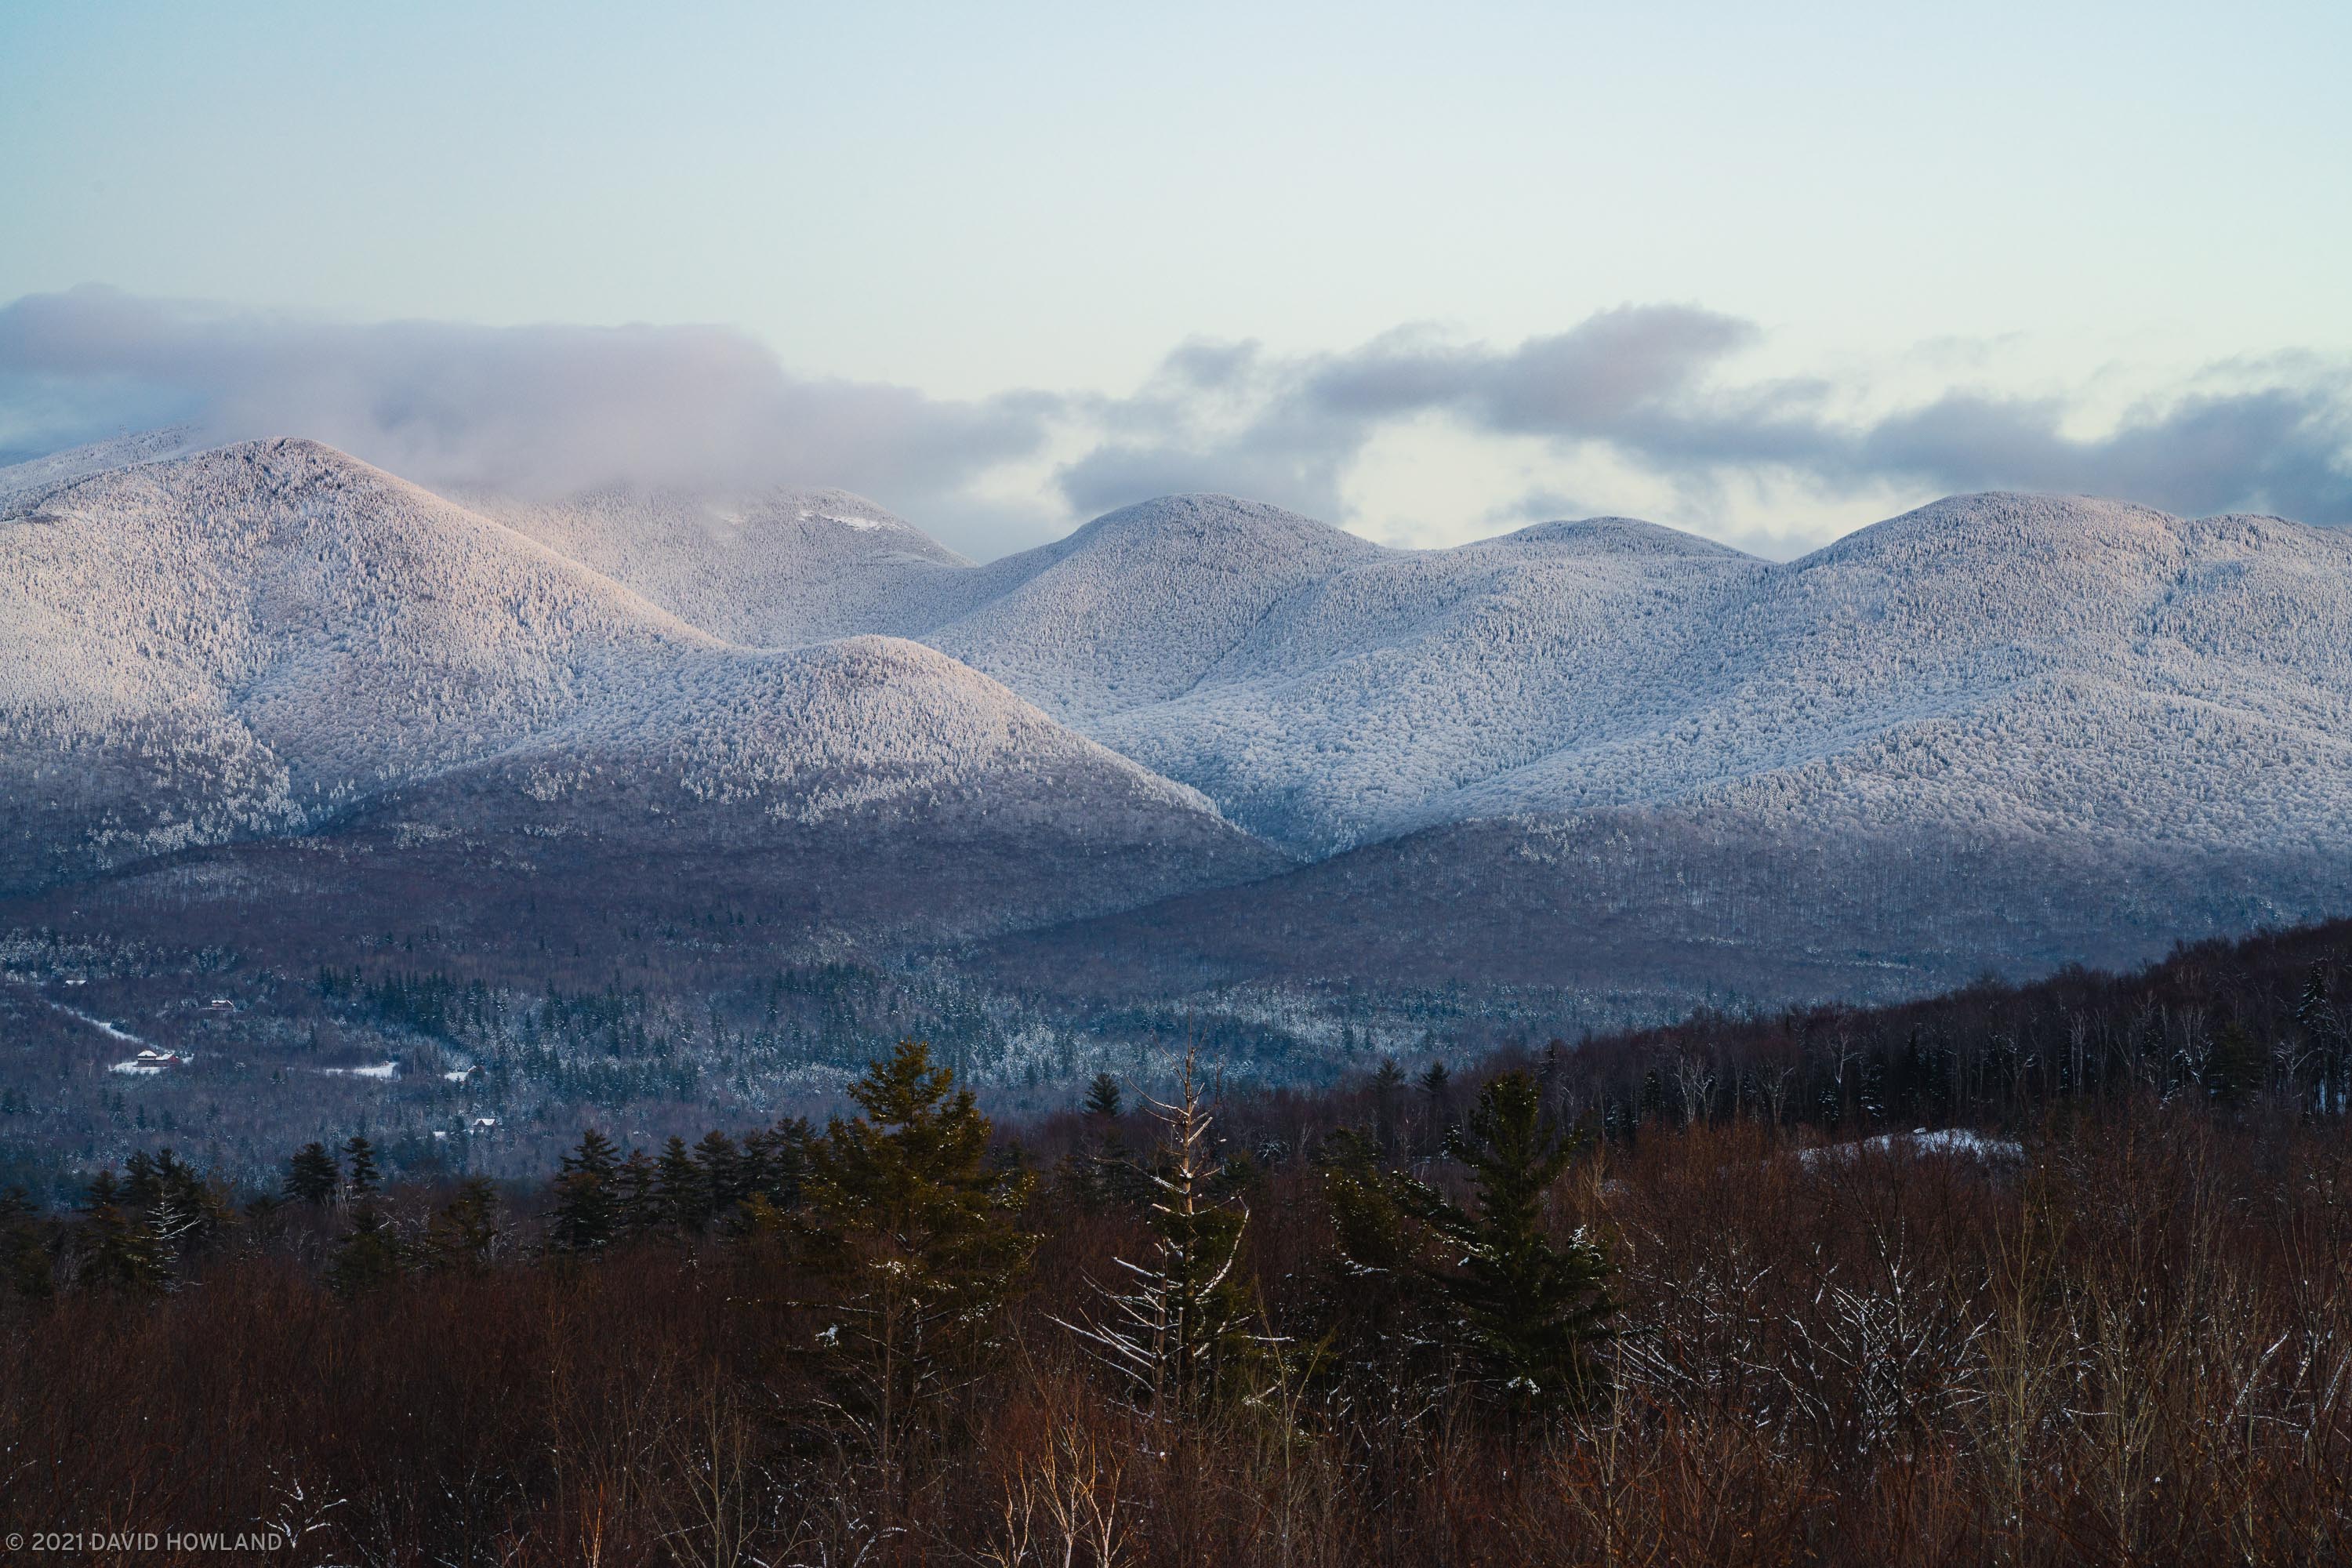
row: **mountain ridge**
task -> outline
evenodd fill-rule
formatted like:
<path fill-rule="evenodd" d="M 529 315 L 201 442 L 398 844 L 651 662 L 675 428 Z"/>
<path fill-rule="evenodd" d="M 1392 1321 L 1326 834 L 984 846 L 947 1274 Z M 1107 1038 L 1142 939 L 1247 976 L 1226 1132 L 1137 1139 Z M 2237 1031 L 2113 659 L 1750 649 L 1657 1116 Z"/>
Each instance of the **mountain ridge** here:
<path fill-rule="evenodd" d="M 567 834 L 562 801 L 595 817 L 598 850 L 650 884 L 676 883 L 630 813 L 708 815 L 708 838 L 677 852 L 748 899 L 761 839 L 896 941 L 1021 944 L 1020 931 L 1063 931 L 1150 969 L 1152 945 L 1184 942 L 1150 910 L 1191 909 L 1207 930 L 1246 932 L 1259 899 L 1320 963 L 1413 968 L 1374 928 L 1429 921 L 1444 907 L 1490 942 L 1572 909 L 1579 880 L 1612 910 L 1602 947 L 1545 940 L 1564 973 L 1642 974 L 1640 889 L 1656 889 L 1657 985 L 1703 989 L 1707 952 L 1754 978 L 1779 951 L 1790 973 L 1951 979 L 1942 951 L 2029 967 L 2154 940 L 2149 910 L 2169 902 L 2186 933 L 2343 912 L 2352 858 L 2352 538 L 2273 518 L 2180 519 L 2130 503 L 2001 492 L 1945 498 L 1780 563 L 1630 518 L 1559 519 L 1445 551 L 1391 550 L 1284 510 L 1204 492 L 1123 507 L 1038 550 L 973 566 L 888 512 L 838 491 L 605 493 L 582 501 L 457 504 L 312 443 L 267 442 L 161 458 L 134 440 L 113 473 L 79 474 L 105 452 L 1 477 L 0 779 L 31 803 L 4 866 L 20 889 L 176 854 L 236 858 L 230 841 L 355 833 L 391 850 L 463 840 L 462 799 L 499 821 L 514 864 Z M 893 921 L 828 867 L 927 864 L 829 827 L 929 845 L 1026 889 L 992 916 L 980 889 L 961 888 L 931 922 Z M 1720 931 L 1676 937 L 1675 900 L 1736 883 L 1764 948 L 1732 963 Z M 1838 957 L 1803 949 L 1804 898 L 1836 914 Z M 1194 966 L 1313 978 L 1253 937 L 1260 959 Z M 552 784 L 569 756 L 604 770 L 585 794 Z M 1081 847 L 1098 819 L 1125 837 L 1108 860 Z M 1870 958 L 1873 928 L 1899 934 L 1908 958 Z M 1816 872 L 1834 863 L 1865 892 L 1842 893 Z M 79 701 L 86 722 L 68 734 L 49 720 Z M 1454 890 L 1432 906 L 1414 879 Z"/>

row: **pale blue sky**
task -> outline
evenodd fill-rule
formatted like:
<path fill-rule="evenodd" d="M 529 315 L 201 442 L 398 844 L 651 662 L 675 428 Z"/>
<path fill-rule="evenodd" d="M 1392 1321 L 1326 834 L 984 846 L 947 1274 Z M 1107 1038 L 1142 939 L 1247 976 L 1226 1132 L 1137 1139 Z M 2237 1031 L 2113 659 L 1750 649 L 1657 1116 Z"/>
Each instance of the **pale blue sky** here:
<path fill-rule="evenodd" d="M 2337 499 L 2312 420 L 2338 418 L 2352 342 L 2352 5 L 1864 5 L 1107 6 L 15 5 L 0 12 L 0 302 L 99 282 L 140 297 L 266 309 L 323 323 L 716 323 L 748 333 L 795 379 L 889 384 L 962 405 L 1034 388 L 1056 400 L 1036 431 L 883 498 L 981 552 L 1048 533 L 1134 482 L 1271 490 L 1384 538 L 1442 542 L 1558 505 L 1638 511 L 1751 542 L 1809 542 L 1978 472 L 1977 462 L 1769 449 L 1488 417 L 1449 391 L 1335 436 L 1326 400 L 1300 412 L 1298 386 L 1402 327 L 1447 350 L 1507 356 L 1623 305 L 1689 307 L 1743 324 L 1661 395 L 1714 430 L 1728 389 L 1750 423 L 1801 383 L 1811 419 L 1847 433 L 1956 393 L 2043 409 L 2045 434 L 2089 442 L 2193 394 L 2296 392 L 2297 476 L 2246 489 L 2322 510 Z M 1192 341 L 1259 343 L 1253 380 L 1167 389 L 1164 357 Z M 22 404 L 74 378 L 54 355 L 16 381 L 15 447 L 52 428 Z M 2089 462 L 2084 478 L 2158 486 L 2138 468 Z M 887 492 L 887 459 L 841 477 Z M 2069 471 L 2047 450 L 2021 485 Z"/>

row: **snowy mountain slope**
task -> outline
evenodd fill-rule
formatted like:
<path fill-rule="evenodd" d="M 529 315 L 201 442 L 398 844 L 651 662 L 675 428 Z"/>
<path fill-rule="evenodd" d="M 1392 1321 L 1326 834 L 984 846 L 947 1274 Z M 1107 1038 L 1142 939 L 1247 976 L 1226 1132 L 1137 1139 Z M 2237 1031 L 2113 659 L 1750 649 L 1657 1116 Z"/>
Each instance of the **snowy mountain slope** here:
<path fill-rule="evenodd" d="M 1700 637 L 1714 609 L 1766 568 L 1733 552 L 1657 550 L 1650 538 L 1589 530 L 1546 536 L 1522 534 L 1445 552 L 1393 553 L 1339 573 L 1287 599 L 1179 699 L 1100 721 L 1092 730 L 1114 747 L 1205 789 L 1238 821 L 1283 842 L 1320 853 L 1409 827 L 1465 788 L 1546 756 L 1615 717 L 1673 700 L 1655 678 L 1656 666 Z"/>
<path fill-rule="evenodd" d="M 1108 716 L 1181 696 L 1200 682 L 1286 597 L 1352 565 L 1380 559 L 1388 552 L 1336 528 L 1268 506 L 1213 495 L 1169 497 L 1105 514 L 1055 543 L 982 568 L 990 594 L 966 615 L 924 632 L 923 639 L 1019 689 L 1047 710 L 1082 728 Z"/>
<path fill-rule="evenodd" d="M 2072 961 L 2128 965 L 2160 954 L 2173 941 L 2331 917 L 2352 906 L 2352 536 L 2263 518 L 2183 520 L 2109 501 L 1983 495 L 1937 503 L 1790 564 L 1719 570 L 1649 628 L 1624 601 L 1600 601 L 1606 655 L 1585 662 L 1550 650 L 1532 662 L 1553 678 L 1414 689 L 1402 673 L 1340 691 L 1322 732 L 1344 737 L 1351 712 L 1381 716 L 1380 757 L 1492 755 L 1470 723 L 1453 735 L 1429 722 L 1465 693 L 1552 725 L 1534 760 L 1445 793 L 1441 776 L 1403 781 L 1423 825 L 1238 892 L 1206 892 L 1060 931 L 1004 939 L 992 960 L 1079 989 L 1277 983 L 1341 973 L 1433 987 L 1478 980 L 1613 994 L 1628 1017 L 1697 1005 L 1918 994 L 1992 969 L 2024 974 Z M 1242 683 L 1129 721 L 1216 715 L 1223 748 L 1263 779 L 1286 740 L 1318 733 L 1296 681 Z M 1360 660 L 1404 656 L 1426 669 L 1444 641 L 1395 639 Z M 1185 760 L 1153 752 L 1169 731 L 1113 742 L 1185 777 Z M 1323 777 L 1349 777 L 1360 757 L 1334 745 Z M 1497 640 L 1491 625 L 1470 638 L 1472 668 Z M 1250 820 L 1248 800 L 1216 779 L 1236 817 Z"/>
<path fill-rule="evenodd" d="M 1075 656 L 1014 593 L 929 636 L 1151 768 L 1200 787 L 1238 823 L 1311 855 L 1456 820 L 1680 802 L 1788 810 L 1793 823 L 1867 815 L 2076 832 L 2133 818 L 2181 840 L 2252 847 L 2343 831 L 2352 795 L 2341 735 L 2352 732 L 2352 536 L 2263 518 L 2176 519 L 2118 502 L 1998 495 L 1958 498 L 1872 528 L 1785 566 L 1760 563 L 1692 537 L 1619 519 L 1549 524 L 1448 552 L 1363 552 L 1282 578 L 1256 619 L 1200 617 L 1184 658 L 1167 656 L 1170 582 L 1217 583 L 1215 573 L 1157 563 L 1123 634 L 1098 607 L 1127 592 L 1119 560 L 1074 537 L 1066 562 L 1084 566 L 1091 621 Z M 2234 781 L 2260 755 L 2271 786 L 2248 801 Z M 1108 689 L 1108 671 L 1133 670 L 1126 692 Z"/>
<path fill-rule="evenodd" d="M 1955 499 L 1859 532 L 1800 561 L 1762 573 L 1716 608 L 1706 636 L 1654 666 L 1658 686 L 1675 696 L 1653 712 L 1616 716 L 1546 757 L 1429 807 L 1424 821 L 1685 799 L 1780 809 L 1811 820 L 1855 816 L 2074 832 L 2113 831 L 2250 847 L 2343 833 L 2352 815 L 2352 536 L 2267 519 L 2180 520 L 2114 502 L 1989 495 Z"/>
<path fill-rule="evenodd" d="M 475 509 L 614 580 L 706 631 L 745 646 L 786 647 L 861 633 L 912 635 L 963 612 L 981 591 L 967 563 L 898 517 L 846 491 L 781 489 L 748 496 L 611 489 L 553 502 L 529 502 L 491 495 L 460 497 Z"/>
<path fill-rule="evenodd" d="M 1550 522 L 1445 552 L 1390 551 L 1279 510 L 1213 496 L 1174 497 L 1111 513 L 1046 548 L 973 567 L 855 497 L 783 491 L 746 503 L 620 494 L 536 508 L 485 502 L 526 533 L 310 445 L 278 441 L 45 483 L 0 480 L 0 779 L 17 800 L 0 879 L 21 888 L 164 851 L 262 837 L 284 843 L 190 854 L 141 875 L 143 889 L 263 863 L 420 876 L 457 909 L 467 846 L 520 877 L 626 881 L 639 924 L 718 887 L 856 942 L 920 927 L 866 871 L 885 864 L 939 884 L 934 935 L 1051 925 L 1004 951 L 1201 976 L 1467 975 L 1499 944 L 1530 974 L 1621 978 L 1687 1001 L 1733 975 L 1749 994 L 1942 984 L 1983 967 L 2133 957 L 2177 935 L 2342 912 L 2352 881 L 2352 536 L 2260 517 L 2183 520 L 2117 502 L 2000 495 L 1952 498 L 1780 565 L 1624 518 Z M 1328 863 L 1295 871 L 1232 824 Z"/>
<path fill-rule="evenodd" d="M 195 426 L 183 425 L 123 435 L 111 439 L 57 452 L 21 463 L 0 467 L 0 504 L 21 492 L 50 489 L 72 480 L 184 454 L 204 444 Z"/>
<path fill-rule="evenodd" d="M 534 984 L 554 971 L 606 984 L 624 967 L 656 985 L 771 972 L 776 963 L 872 955 L 1099 913 L 1217 882 L 1259 879 L 1287 863 L 1209 812 L 1197 796 L 1086 742 L 986 679 L 918 644 L 859 637 L 824 647 L 761 654 L 697 653 L 654 679 L 632 705 L 584 707 L 555 728 L 484 759 L 372 795 L 315 830 L 198 847 L 9 905 L 10 922 L 172 943 L 192 930 L 236 931 L 242 949 L 299 966 L 351 963 L 391 934 L 468 972 Z"/>
<path fill-rule="evenodd" d="M 625 791 L 664 785 L 689 802 L 771 823 L 813 823 L 858 803 L 952 801 L 1054 861 L 1041 837 L 1172 848 L 1116 898 L 1265 869 L 1268 853 L 1221 821 L 1203 800 L 1057 725 L 999 685 L 919 646 L 869 639 L 785 654 L 757 654 L 697 630 L 608 580 L 497 524 L 312 442 L 251 443 L 17 494 L 0 525 L 0 784 L 29 806 L 12 826 L 0 879 L 19 889 L 201 843 L 316 831 L 385 795 L 468 767 L 523 767 L 559 796 L 569 767 Z M 1103 904 L 1103 889 L 1071 885 L 1037 907 L 1061 912 Z"/>

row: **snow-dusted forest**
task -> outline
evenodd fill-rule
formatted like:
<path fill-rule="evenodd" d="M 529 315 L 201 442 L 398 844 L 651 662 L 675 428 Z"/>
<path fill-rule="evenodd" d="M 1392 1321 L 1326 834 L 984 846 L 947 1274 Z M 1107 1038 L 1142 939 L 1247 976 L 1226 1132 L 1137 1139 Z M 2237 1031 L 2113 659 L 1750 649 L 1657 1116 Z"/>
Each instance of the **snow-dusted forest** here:
<path fill-rule="evenodd" d="M 1834 999 L 1890 999 L 2075 963 L 2127 967 L 2186 941 L 2340 913 L 2352 854 L 2352 538 L 2271 518 L 2179 519 L 2113 501 L 1994 495 L 1948 500 L 1783 564 L 1624 518 L 1552 522 L 1447 551 L 1393 551 L 1279 509 L 1213 496 L 1171 497 L 1108 514 L 1052 545 L 975 567 L 873 504 L 837 491 L 604 491 L 557 500 L 432 493 L 310 441 L 210 447 L 169 430 L 0 470 L 0 982 L 10 1014 L 11 1139 L 96 1160 L 167 1116 L 242 1166 L 304 1116 L 421 1142 L 467 1136 L 488 1167 L 527 1162 L 584 1106 L 656 1124 L 727 1105 L 756 1115 L 829 1102 L 878 1037 L 924 1034 L 1000 1107 L 1044 1110 L 1108 1066 L 1151 1078 L 1187 1033 L 1211 1036 L 1238 1079 L 1323 1082 L 1384 1049 L 1472 1056 L 1500 1042 Z M 178 1056 L 170 1070 L 121 1073 L 95 1020 Z"/>

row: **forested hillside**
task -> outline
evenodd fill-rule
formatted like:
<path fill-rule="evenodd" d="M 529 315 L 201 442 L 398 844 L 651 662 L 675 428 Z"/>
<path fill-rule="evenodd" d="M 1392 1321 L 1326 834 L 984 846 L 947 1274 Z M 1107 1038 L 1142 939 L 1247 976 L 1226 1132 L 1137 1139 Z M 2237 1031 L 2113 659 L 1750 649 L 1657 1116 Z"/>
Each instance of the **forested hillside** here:
<path fill-rule="evenodd" d="M 291 1561 L 1254 1563 L 2324 1562 L 2352 1546 L 2352 1240 L 2344 1081 L 2352 1038 L 2352 925 L 2186 949 L 2147 973 L 1985 986 L 1889 1010 L 1831 1009 L 1542 1046 L 1478 1067 L 1406 1058 L 1331 1092 L 1223 1093 L 1213 1060 L 1140 1086 L 1105 1073 L 1065 1112 L 993 1128 L 922 1045 L 883 1046 L 841 1114 L 642 1144 L 588 1128 L 545 1182 L 499 1184 L 386 1163 L 368 1139 L 290 1150 L 266 1190 L 214 1182 L 160 1147 L 94 1173 L 68 1215 L 16 1201 L 0 1226 L 0 1418 L 10 1450 L 57 1457 L 0 1478 L 10 1517 L 269 1531 Z M 414 985 L 381 1001 L 432 1016 L 467 1001 Z"/>

